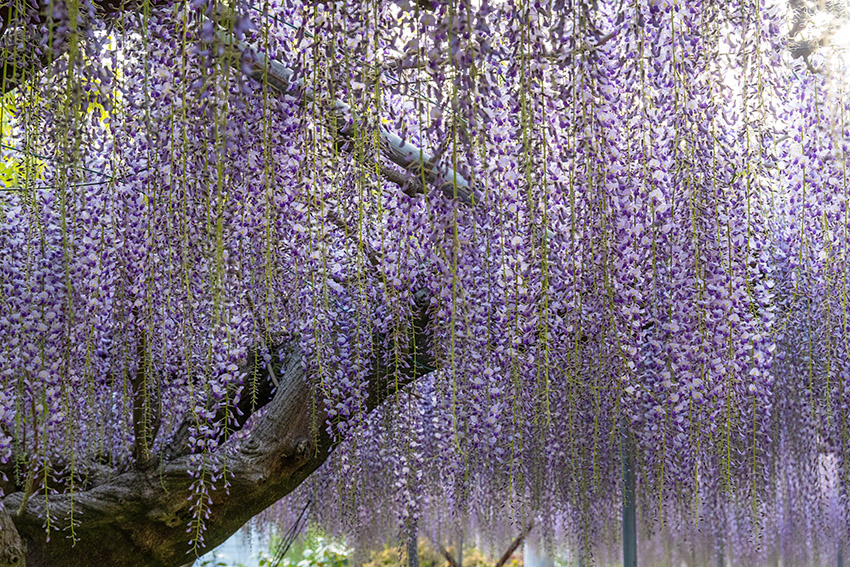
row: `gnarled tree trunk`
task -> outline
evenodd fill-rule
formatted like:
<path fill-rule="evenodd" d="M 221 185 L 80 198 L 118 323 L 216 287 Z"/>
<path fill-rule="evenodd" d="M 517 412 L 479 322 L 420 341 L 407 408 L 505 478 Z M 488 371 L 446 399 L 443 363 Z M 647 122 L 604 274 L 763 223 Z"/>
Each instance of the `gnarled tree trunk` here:
<path fill-rule="evenodd" d="M 255 410 L 267 406 L 267 410 L 248 438 L 235 449 L 230 441 L 210 457 L 220 469 L 226 465 L 228 488 L 220 478 L 205 513 L 203 544 L 191 550 L 189 542 L 194 537 L 185 530 L 194 517 L 192 479 L 188 471 L 197 469 L 188 450 L 190 419 L 185 420 L 160 455 L 148 454 L 150 432 L 148 427 L 138 427 L 135 469 L 107 475 L 84 489 L 73 493 L 29 494 L 24 490 L 11 491 L 0 502 L 9 511 L 0 513 L 0 565 L 23 565 L 24 554 L 29 567 L 179 567 L 194 558 L 186 552 L 204 553 L 223 542 L 253 517 L 291 492 L 327 459 L 335 442 L 324 426 L 326 415 L 320 404 L 314 403 L 311 378 L 302 366 L 302 355 L 295 340 L 285 346 L 290 354 L 281 377 L 270 376 L 267 368 L 261 371 L 255 397 L 246 395 L 233 415 L 216 416 L 242 427 Z M 410 170 L 469 204 L 475 199 L 469 182 L 438 159 L 380 126 L 381 149 L 387 159 Z M 369 384 L 370 411 L 433 365 L 425 351 L 409 352 L 402 368 L 385 365 L 381 350 L 377 348 Z M 285 94 L 291 71 L 253 51 L 251 75 Z M 8 65 L 0 80 L 0 93 L 10 92 L 50 62 L 43 58 L 27 60 L 25 66 Z M 0 10 L 4 23 L 0 33 L 24 25 L 46 9 L 44 4 L 31 0 L 24 11 Z M 430 342 L 425 335 L 430 297 L 418 296 L 417 313 L 411 329 L 419 349 Z M 138 7 L 139 1 L 103 0 L 97 4 L 104 13 L 111 14 Z M 408 187 L 412 179 L 388 170 L 387 179 Z M 253 372 L 257 362 L 252 358 L 246 365 L 246 371 Z M 339 104 L 337 111 L 349 114 L 349 107 Z M 244 43 L 234 42 L 240 50 L 252 50 Z M 153 0 L 149 5 L 168 4 L 168 0 Z M 338 136 L 352 135 L 347 130 L 336 132 Z"/>
<path fill-rule="evenodd" d="M 28 567 L 177 567 L 186 563 L 192 537 L 187 531 L 195 513 L 192 509 L 192 478 L 188 471 L 195 468 L 180 438 L 175 438 L 161 458 L 166 460 L 160 467 L 139 466 L 87 490 L 73 494 L 35 495 L 27 498 L 23 492 L 11 493 L 2 501 L 8 511 L 23 507 L 19 516 L 0 515 L 4 536 L 0 565 L 13 565 L 11 557 L 22 557 L 25 544 Z M 210 456 L 221 465 L 226 457 L 229 485 L 226 491 L 220 479 L 208 506 L 202 545 L 194 550 L 200 555 L 222 543 L 250 519 L 291 492 L 328 458 L 335 443 L 325 426 L 325 411 L 313 403 L 311 378 L 303 368 L 301 351 L 292 346 L 275 394 L 259 400 L 258 407 L 267 406 L 265 414 L 234 452 L 225 457 L 226 445 Z M 370 411 L 396 392 L 396 374 L 404 378 L 398 382 L 400 388 L 417 379 L 433 362 L 425 351 L 409 352 L 403 368 L 385 365 L 379 351 L 369 381 L 369 407 Z M 419 300 L 419 313 L 412 325 L 416 345 L 426 345 L 427 299 Z M 260 393 L 271 394 L 271 377 L 265 369 L 260 376 Z M 49 540 L 44 520 L 49 510 L 51 527 Z M 10 519 L 21 538 L 14 540 L 14 530 L 5 529 Z M 70 539 L 72 510 L 76 541 Z M 250 402 L 244 402 L 243 413 L 250 414 Z M 238 425 L 244 424 L 248 415 L 241 416 Z M 187 429 L 179 428 L 176 437 Z M 245 367 L 253 367 L 253 359 Z"/>

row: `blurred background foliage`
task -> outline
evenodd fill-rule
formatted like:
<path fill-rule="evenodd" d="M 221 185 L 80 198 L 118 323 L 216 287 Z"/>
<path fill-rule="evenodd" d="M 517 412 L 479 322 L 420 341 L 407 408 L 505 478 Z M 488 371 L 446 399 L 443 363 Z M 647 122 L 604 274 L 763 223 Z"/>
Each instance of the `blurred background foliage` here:
<path fill-rule="evenodd" d="M 407 564 L 403 548 L 397 547 L 385 547 L 384 549 L 373 554 L 370 562 L 366 563 L 363 567 L 396 567 Z M 450 563 L 424 539 L 420 539 L 418 543 L 419 567 L 447 567 Z M 493 567 L 497 559 L 487 558 L 478 548 L 464 548 L 463 567 Z M 517 552 L 505 565 L 505 567 L 523 567 L 521 552 Z M 453 555 L 457 554 L 456 548 L 451 547 L 447 550 Z"/>
<path fill-rule="evenodd" d="M 260 551 L 257 564 L 234 563 L 215 556 L 201 560 L 198 567 L 259 567 L 348 567 L 354 564 L 351 560 L 352 550 L 343 543 L 328 536 L 315 526 L 310 526 L 303 535 L 295 540 L 282 559 L 276 560 L 280 555 L 280 546 L 285 544 L 283 539 L 276 535 L 271 538 L 268 550 Z M 374 552 L 363 567 L 398 567 L 407 564 L 404 546 L 386 546 L 381 550 Z M 441 553 L 424 538 L 420 538 L 418 545 L 418 567 L 448 567 L 449 563 Z M 465 547 L 463 555 L 463 567 L 493 567 L 498 558 L 489 558 L 479 549 L 472 547 Z M 521 548 L 513 556 L 504 567 L 523 567 Z M 455 557 L 457 553 L 456 547 L 449 547 L 448 551 Z"/>

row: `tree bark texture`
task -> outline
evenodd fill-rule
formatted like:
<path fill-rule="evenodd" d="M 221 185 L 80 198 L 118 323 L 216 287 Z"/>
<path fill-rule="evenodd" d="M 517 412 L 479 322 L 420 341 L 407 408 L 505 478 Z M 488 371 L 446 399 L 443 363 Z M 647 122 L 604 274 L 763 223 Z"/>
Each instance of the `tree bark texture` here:
<path fill-rule="evenodd" d="M 177 444 L 170 444 L 161 466 L 140 466 L 82 492 L 49 495 L 14 492 L 3 499 L 6 510 L 22 510 L 18 516 L 0 515 L 1 536 L 15 535 L 5 527 L 10 518 L 21 537 L 0 539 L 0 567 L 4 558 L 17 554 L 21 560 L 26 546 L 26 564 L 32 567 L 176 567 L 187 563 L 191 536 L 186 530 L 194 518 L 191 469 L 196 468 L 189 455 Z M 221 468 L 225 461 L 230 485 L 225 491 L 221 479 L 211 497 L 202 545 L 195 552 L 202 554 L 222 543 L 250 519 L 291 492 L 328 458 L 335 442 L 325 427 L 326 412 L 313 400 L 313 384 L 297 347 L 291 346 L 276 392 L 267 404 L 265 413 L 246 439 L 235 447 L 229 443 L 211 456 Z M 369 383 L 369 411 L 395 393 L 396 373 L 404 378 L 398 383 L 402 388 L 417 379 L 433 362 L 424 351 L 408 353 L 403 369 L 385 364 L 380 353 L 376 355 Z M 411 323 L 416 345 L 427 345 L 427 302 L 423 297 L 418 317 Z M 270 378 L 265 369 L 258 379 L 267 384 Z M 49 538 L 44 524 L 48 513 L 51 517 Z M 70 538 L 72 522 L 76 541 Z"/>

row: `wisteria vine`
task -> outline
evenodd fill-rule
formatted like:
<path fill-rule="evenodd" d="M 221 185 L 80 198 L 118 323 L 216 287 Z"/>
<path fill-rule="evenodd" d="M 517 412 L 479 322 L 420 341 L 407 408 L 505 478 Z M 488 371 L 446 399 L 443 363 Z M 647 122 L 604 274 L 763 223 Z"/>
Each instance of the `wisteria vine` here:
<path fill-rule="evenodd" d="M 255 373 L 243 371 L 247 360 L 279 370 L 288 353 L 272 348 L 286 339 L 304 352 L 316 404 L 328 418 L 315 426 L 333 436 L 336 453 L 277 513 L 297 515 L 309 497 L 326 527 L 345 533 L 363 548 L 419 533 L 446 543 L 463 533 L 494 552 L 532 522 L 546 544 L 603 561 L 619 536 L 622 436 L 631 440 L 638 466 L 639 507 L 648 538 L 643 555 L 661 554 L 663 534 L 688 542 L 690 557 L 725 554 L 749 565 L 779 555 L 792 562 L 835 553 L 847 533 L 848 439 L 848 262 L 846 62 L 826 49 L 799 54 L 800 15 L 780 0 L 567 2 L 536 0 L 368 1 L 146 2 L 125 7 L 88 0 L 53 0 L 49 14 L 17 1 L 0 37 L 6 64 L 2 117 L 0 316 L 0 456 L 4 495 L 23 491 L 25 500 L 78 491 L 141 462 L 160 464 L 182 422 L 191 419 L 193 516 L 187 527 L 188 549 L 202 550 L 210 491 L 229 489 L 228 453 L 251 429 L 231 432 L 226 410 L 258 395 Z M 370 373 L 375 355 L 397 369 L 415 340 L 409 331 L 422 296 L 430 302 L 427 376 L 409 385 L 399 370 L 393 397 L 376 410 L 370 402 Z"/>

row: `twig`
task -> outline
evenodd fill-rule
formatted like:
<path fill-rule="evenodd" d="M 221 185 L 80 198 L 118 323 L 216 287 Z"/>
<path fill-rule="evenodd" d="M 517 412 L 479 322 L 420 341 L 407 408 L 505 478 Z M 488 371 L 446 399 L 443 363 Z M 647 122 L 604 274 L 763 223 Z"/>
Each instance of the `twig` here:
<path fill-rule="evenodd" d="M 446 558 L 448 562 L 450 567 L 458 567 L 457 561 L 445 547 L 441 543 L 437 542 L 437 545 L 441 554 Z"/>
<path fill-rule="evenodd" d="M 517 537 L 504 553 L 497 563 L 495 563 L 494 567 L 503 567 L 507 562 L 516 550 L 523 542 L 533 528 L 534 523 L 532 519 L 526 527 Z"/>
<path fill-rule="evenodd" d="M 278 547 L 270 565 L 270 567 L 279 567 L 281 564 L 285 556 L 301 529 L 302 525 L 302 518 L 306 521 L 305 515 L 312 501 L 308 499 L 304 507 L 293 525 L 284 537 L 283 541 Z"/>

